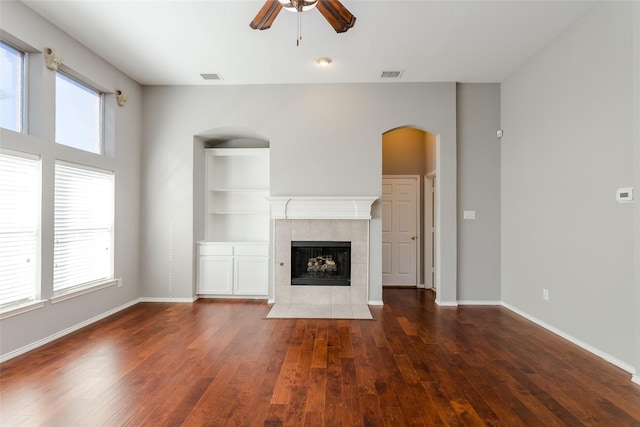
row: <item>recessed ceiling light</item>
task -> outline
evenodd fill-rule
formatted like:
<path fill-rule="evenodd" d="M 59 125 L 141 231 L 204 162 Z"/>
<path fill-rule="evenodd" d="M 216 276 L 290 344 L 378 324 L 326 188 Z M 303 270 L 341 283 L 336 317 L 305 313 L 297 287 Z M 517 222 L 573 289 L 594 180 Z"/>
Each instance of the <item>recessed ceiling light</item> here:
<path fill-rule="evenodd" d="M 321 66 L 327 66 L 332 63 L 332 59 L 328 57 L 321 57 L 316 60 L 317 64 Z"/>

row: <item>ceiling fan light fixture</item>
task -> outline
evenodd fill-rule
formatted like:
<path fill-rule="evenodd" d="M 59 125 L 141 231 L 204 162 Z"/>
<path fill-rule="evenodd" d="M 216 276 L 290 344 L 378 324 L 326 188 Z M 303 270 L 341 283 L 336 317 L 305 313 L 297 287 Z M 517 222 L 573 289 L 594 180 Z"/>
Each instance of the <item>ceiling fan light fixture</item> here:
<path fill-rule="evenodd" d="M 310 10 L 317 6 L 318 0 L 277 0 L 282 5 L 285 10 L 295 12 L 302 12 Z"/>
<path fill-rule="evenodd" d="M 316 60 L 316 62 L 317 64 L 324 67 L 328 66 L 332 63 L 332 59 L 328 57 L 321 57 Z"/>

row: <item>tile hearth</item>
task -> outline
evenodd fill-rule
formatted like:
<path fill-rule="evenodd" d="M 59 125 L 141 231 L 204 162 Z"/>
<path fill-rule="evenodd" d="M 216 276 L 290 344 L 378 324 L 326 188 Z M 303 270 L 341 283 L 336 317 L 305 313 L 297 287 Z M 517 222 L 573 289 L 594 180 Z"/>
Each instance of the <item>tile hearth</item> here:
<path fill-rule="evenodd" d="M 265 318 L 303 318 L 326 319 L 374 319 L 367 304 L 294 304 L 276 303 L 270 309 Z"/>

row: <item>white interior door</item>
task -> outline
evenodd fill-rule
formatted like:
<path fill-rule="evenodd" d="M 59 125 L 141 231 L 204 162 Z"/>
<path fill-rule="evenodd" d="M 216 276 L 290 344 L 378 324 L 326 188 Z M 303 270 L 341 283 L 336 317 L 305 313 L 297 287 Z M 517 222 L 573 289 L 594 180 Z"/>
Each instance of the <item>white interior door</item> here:
<path fill-rule="evenodd" d="M 396 177 L 384 176 L 382 184 L 382 281 L 384 286 L 417 286 L 417 251 L 418 229 L 417 225 L 418 217 L 418 177 Z"/>

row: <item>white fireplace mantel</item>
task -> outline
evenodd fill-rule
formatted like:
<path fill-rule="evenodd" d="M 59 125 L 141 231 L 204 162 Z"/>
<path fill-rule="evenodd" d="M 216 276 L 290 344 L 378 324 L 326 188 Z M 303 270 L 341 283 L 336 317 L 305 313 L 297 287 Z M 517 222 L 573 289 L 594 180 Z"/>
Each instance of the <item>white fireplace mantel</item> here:
<path fill-rule="evenodd" d="M 354 219 L 371 220 L 371 207 L 373 203 L 378 197 L 365 196 L 327 197 L 317 197 L 284 196 L 280 197 L 268 197 L 271 207 L 271 219 Z"/>

